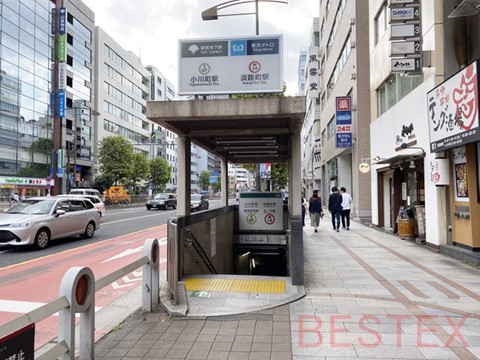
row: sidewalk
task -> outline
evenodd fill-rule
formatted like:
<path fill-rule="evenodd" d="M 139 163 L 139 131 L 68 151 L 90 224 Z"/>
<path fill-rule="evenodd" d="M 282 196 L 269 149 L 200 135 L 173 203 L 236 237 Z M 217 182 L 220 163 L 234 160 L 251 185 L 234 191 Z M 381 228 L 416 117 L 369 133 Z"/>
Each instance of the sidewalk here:
<path fill-rule="evenodd" d="M 304 232 L 305 266 L 305 297 L 290 303 L 273 308 L 241 313 L 242 309 L 232 315 L 171 318 L 164 312 L 141 314 L 138 310 L 96 344 L 96 359 L 294 359 L 476 359 L 480 357 L 480 271 L 414 243 L 354 222 L 349 231 L 333 232 L 329 217 L 322 220 L 318 233 L 314 233 L 307 216 Z M 205 306 L 215 310 L 214 298 L 203 298 Z M 231 297 L 243 298 L 245 293 L 230 293 Z"/>

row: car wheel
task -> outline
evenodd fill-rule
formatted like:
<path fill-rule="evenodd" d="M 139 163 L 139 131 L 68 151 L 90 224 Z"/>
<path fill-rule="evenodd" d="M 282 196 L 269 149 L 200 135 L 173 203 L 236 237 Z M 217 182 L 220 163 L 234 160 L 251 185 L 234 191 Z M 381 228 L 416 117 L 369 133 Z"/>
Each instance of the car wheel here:
<path fill-rule="evenodd" d="M 48 246 L 50 238 L 50 232 L 45 228 L 39 230 L 35 236 L 35 238 L 34 243 L 36 248 L 41 250 L 46 248 Z"/>
<path fill-rule="evenodd" d="M 95 224 L 92 222 L 91 222 L 87 224 L 84 235 L 84 238 L 88 238 L 86 239 L 92 238 L 95 232 Z"/>
<path fill-rule="evenodd" d="M 152 207 L 150 206 L 146 206 L 147 210 L 151 210 Z"/>
<path fill-rule="evenodd" d="M 175 211 L 176 208 L 176 206 L 175 202 L 172 206 L 172 207 Z"/>
<path fill-rule="evenodd" d="M 206 210 L 210 209 L 209 208 L 209 204 L 207 203 L 205 207 Z"/>

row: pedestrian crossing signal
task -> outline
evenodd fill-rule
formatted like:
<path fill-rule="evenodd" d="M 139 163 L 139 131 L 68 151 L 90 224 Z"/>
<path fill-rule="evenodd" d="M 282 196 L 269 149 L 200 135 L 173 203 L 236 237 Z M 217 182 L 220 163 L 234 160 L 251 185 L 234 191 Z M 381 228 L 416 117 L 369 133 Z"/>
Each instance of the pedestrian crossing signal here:
<path fill-rule="evenodd" d="M 153 139 L 151 140 L 156 139 L 157 135 L 156 136 L 156 132 L 152 132 L 151 135 L 151 139 Z"/>

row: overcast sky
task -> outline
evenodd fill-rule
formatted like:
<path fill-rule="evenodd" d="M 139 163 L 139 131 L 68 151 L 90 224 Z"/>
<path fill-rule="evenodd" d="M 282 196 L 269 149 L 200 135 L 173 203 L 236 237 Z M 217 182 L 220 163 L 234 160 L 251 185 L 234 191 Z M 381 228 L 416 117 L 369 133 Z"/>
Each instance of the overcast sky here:
<path fill-rule="evenodd" d="M 221 17 L 217 20 L 203 21 L 201 17 L 202 11 L 225 2 L 227 0 L 81 0 L 95 12 L 95 24 L 103 29 L 122 47 L 139 55 L 144 65 L 153 65 L 173 83 L 177 92 L 178 88 L 177 71 L 178 65 L 178 39 L 247 36 L 255 35 L 255 15 Z M 301 49 L 308 46 L 310 32 L 314 16 L 318 16 L 318 0 L 289 0 L 288 4 L 259 2 L 259 35 L 282 34 L 284 42 L 284 79 L 287 84 L 287 95 L 296 95 L 298 91 L 297 76 L 299 54 Z M 254 12 L 256 4 L 252 3 L 232 6 L 219 12 L 219 14 Z"/>

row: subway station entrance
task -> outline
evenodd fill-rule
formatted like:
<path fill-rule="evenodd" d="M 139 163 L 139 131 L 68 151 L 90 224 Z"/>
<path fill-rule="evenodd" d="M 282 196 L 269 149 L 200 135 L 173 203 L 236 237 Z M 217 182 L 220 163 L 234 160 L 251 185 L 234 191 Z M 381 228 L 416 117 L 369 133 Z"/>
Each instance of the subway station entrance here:
<path fill-rule="evenodd" d="M 201 276 L 210 274 L 287 276 L 293 285 L 304 285 L 303 258 L 303 232 L 301 216 L 301 130 L 305 114 L 305 97 L 286 97 L 281 98 L 264 98 L 180 101 L 170 102 L 149 102 L 147 106 L 147 117 L 177 135 L 177 217 L 169 220 L 167 272 L 169 290 L 174 300 L 178 295 L 178 285 L 183 286 L 182 280 L 189 276 Z M 238 204 L 228 205 L 228 162 L 237 164 L 260 163 L 288 163 L 289 173 L 289 204 L 274 208 L 273 203 L 250 202 L 250 206 L 259 206 L 256 210 L 246 210 Z M 219 157 L 221 161 L 221 208 L 190 214 L 191 176 L 191 143 L 196 145 Z M 246 211 L 262 211 L 262 217 L 268 223 L 272 218 L 280 219 L 274 229 L 249 229 L 244 226 Z"/>

